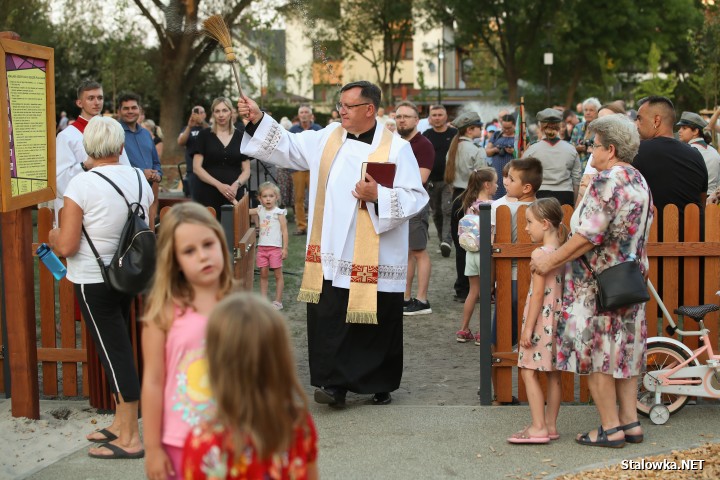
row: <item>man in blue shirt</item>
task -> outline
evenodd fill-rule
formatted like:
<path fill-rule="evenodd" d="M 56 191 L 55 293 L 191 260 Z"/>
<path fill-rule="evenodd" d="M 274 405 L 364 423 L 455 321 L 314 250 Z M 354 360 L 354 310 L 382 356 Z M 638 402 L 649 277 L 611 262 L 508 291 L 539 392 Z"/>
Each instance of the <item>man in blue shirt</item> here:
<path fill-rule="evenodd" d="M 120 122 L 125 132 L 125 150 L 132 166 L 142 170 L 147 180 L 152 186 L 155 199 L 150 209 L 149 216 L 149 226 L 153 229 L 158 205 L 158 189 L 162 176 L 160 161 L 154 142 L 150 133 L 139 125 L 138 120 L 140 116 L 140 97 L 132 93 L 121 94 L 118 100 L 118 109 L 120 117 Z"/>
<path fill-rule="evenodd" d="M 307 216 L 304 208 L 306 192 L 309 188 L 309 171 L 296 171 L 292 173 L 294 197 L 294 207 L 296 226 L 295 235 L 305 235 L 307 232 Z M 306 104 L 302 104 L 298 110 L 298 116 L 300 123 L 292 126 L 288 131 L 292 133 L 299 133 L 305 130 L 320 130 L 324 127 L 314 123 L 314 116 L 311 107 Z"/>

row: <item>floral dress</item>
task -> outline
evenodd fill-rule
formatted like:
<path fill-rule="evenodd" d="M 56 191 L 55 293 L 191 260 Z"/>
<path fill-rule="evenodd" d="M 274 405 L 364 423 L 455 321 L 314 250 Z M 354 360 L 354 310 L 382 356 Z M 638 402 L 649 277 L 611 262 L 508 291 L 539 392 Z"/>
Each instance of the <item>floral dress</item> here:
<path fill-rule="evenodd" d="M 564 267 L 558 267 L 546 275 L 543 293 L 537 292 L 544 297 L 540 313 L 536 321 L 531 340 L 532 345 L 529 349 L 519 346 L 518 367 L 541 371 L 555 371 L 556 356 L 555 351 L 555 336 L 558 322 L 562 314 L 562 298 L 564 279 Z M 533 251 L 532 256 L 533 260 L 552 253 L 555 248 L 543 246 Z M 524 329 L 530 305 L 530 300 L 534 293 L 531 285 L 527 298 L 523 315 L 523 327 Z"/>
<path fill-rule="evenodd" d="M 558 324 L 557 351 L 557 369 L 581 374 L 602 373 L 618 378 L 628 378 L 639 375 L 645 367 L 647 330 L 644 304 L 638 304 L 612 312 L 597 313 L 596 308 L 596 283 L 589 272 L 579 259 L 566 263 L 565 284 L 563 300 L 563 318 Z M 647 183 L 639 171 L 631 167 L 616 166 L 611 169 L 600 172 L 586 191 L 582 201 L 571 218 L 572 235 L 581 235 L 596 246 L 585 255 L 594 270 L 599 273 L 611 266 L 636 258 L 640 261 L 640 267 L 644 274 L 649 266 L 645 244 L 652 222 L 653 214 Z"/>
<path fill-rule="evenodd" d="M 305 422 L 295 428 L 293 443 L 287 451 L 274 454 L 267 460 L 258 459 L 257 454 L 248 435 L 243 449 L 235 450 L 233 432 L 219 423 L 207 424 L 194 428 L 188 436 L 185 444 L 183 463 L 183 478 L 187 480 L 205 479 L 212 480 L 226 479 L 271 480 L 287 479 L 300 480 L 307 478 L 307 465 L 317 462 L 317 432 L 310 414 L 308 412 Z"/>

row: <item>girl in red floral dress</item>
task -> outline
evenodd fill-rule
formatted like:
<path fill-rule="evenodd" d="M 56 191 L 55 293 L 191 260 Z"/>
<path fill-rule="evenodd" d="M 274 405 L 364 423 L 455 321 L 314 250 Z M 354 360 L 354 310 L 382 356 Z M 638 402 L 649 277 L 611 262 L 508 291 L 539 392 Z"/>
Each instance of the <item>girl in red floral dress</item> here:
<path fill-rule="evenodd" d="M 210 385 L 217 404 L 217 414 L 213 421 L 194 428 L 185 442 L 183 467 L 184 479 L 317 479 L 317 433 L 307 406 L 307 400 L 295 373 L 295 365 L 284 317 L 264 299 L 250 293 L 239 293 L 229 296 L 218 304 L 209 318 L 206 343 Z"/>

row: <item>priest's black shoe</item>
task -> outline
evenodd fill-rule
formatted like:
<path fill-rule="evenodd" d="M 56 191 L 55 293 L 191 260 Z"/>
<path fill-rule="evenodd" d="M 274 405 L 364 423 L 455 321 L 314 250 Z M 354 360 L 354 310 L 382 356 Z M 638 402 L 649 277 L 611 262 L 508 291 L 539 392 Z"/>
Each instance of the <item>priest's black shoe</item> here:
<path fill-rule="evenodd" d="M 346 390 L 332 387 L 322 387 L 315 390 L 314 395 L 315 403 L 326 404 L 332 407 L 345 407 Z"/>
<path fill-rule="evenodd" d="M 372 398 L 373 404 L 376 405 L 386 405 L 391 403 L 392 399 L 390 393 L 386 392 L 382 392 L 378 393 L 375 393 Z"/>

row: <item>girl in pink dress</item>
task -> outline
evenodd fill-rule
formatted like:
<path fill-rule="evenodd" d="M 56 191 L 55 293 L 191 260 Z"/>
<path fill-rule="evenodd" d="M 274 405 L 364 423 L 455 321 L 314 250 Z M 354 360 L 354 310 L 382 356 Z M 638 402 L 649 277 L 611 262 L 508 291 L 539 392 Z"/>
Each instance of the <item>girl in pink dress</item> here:
<path fill-rule="evenodd" d="M 522 378 L 525 384 L 532 417 L 532 424 L 508 438 L 508 442 L 516 444 L 542 444 L 559 438 L 556 425 L 561 397 L 560 372 L 555 369 L 555 338 L 558 319 L 562 313 L 562 291 L 564 283 L 564 269 L 560 267 L 545 275 L 533 274 L 523 316 L 523 327 L 519 343 L 518 364 Z M 553 198 L 544 198 L 534 201 L 526 210 L 526 231 L 534 243 L 542 243 L 542 246 L 534 250 L 530 256 L 533 260 L 552 253 L 564 243 L 567 237 L 568 229 L 562 224 L 563 213 L 559 202 Z M 547 380 L 547 406 L 542 390 L 539 378 L 539 372 L 545 372 Z"/>
<path fill-rule="evenodd" d="M 207 363 L 205 356 L 205 333 L 209 315 L 214 306 L 232 289 L 232 275 L 228 250 L 222 228 L 213 215 L 200 204 L 188 202 L 176 205 L 163 217 L 157 247 L 157 266 L 153 286 L 148 296 L 142 339 L 144 369 L 141 396 L 144 426 L 145 466 L 147 477 L 152 480 L 180 479 L 183 444 L 192 427 L 213 416 L 215 404 L 208 385 Z"/>

